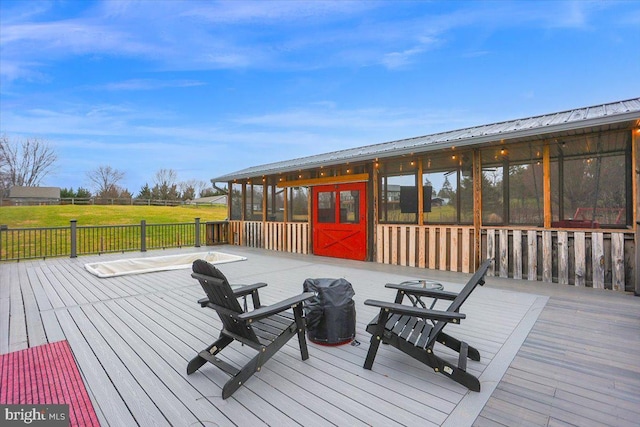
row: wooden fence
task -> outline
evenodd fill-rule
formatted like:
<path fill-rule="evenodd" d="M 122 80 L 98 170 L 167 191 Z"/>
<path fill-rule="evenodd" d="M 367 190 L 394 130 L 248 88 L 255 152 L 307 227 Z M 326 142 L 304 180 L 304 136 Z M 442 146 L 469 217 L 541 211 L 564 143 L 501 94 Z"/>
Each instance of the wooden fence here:
<path fill-rule="evenodd" d="M 488 275 L 492 276 L 625 291 L 634 291 L 635 281 L 635 245 L 633 232 L 626 230 L 542 230 L 538 228 L 491 228 L 483 227 L 480 234 L 480 258 L 495 258 Z M 436 225 L 430 226 L 391 224 L 378 224 L 376 228 L 375 243 L 375 262 L 457 272 L 470 273 L 475 270 L 476 246 L 473 226 Z M 229 243 L 237 245 L 304 254 L 309 252 L 309 224 L 253 221 L 229 221 Z"/>
<path fill-rule="evenodd" d="M 461 226 L 425 226 L 411 225 L 379 224 L 376 231 L 376 261 L 382 263 L 468 273 L 474 271 L 474 261 L 473 228 Z"/>
<path fill-rule="evenodd" d="M 495 258 L 488 275 L 523 280 L 550 282 L 561 284 L 627 291 L 634 291 L 635 282 L 635 248 L 633 231 L 623 230 L 542 230 L 538 228 L 482 228 L 480 249 L 482 259 Z M 467 273 L 474 271 L 475 249 L 473 228 L 457 226 L 430 226 L 377 224 L 375 246 L 377 262 L 382 263 Z"/>
<path fill-rule="evenodd" d="M 250 221 L 229 221 L 230 237 L 229 243 L 243 246 L 295 253 L 305 254 L 309 253 L 309 243 L 308 238 L 309 224 L 300 222 L 272 222 Z"/>
<path fill-rule="evenodd" d="M 483 231 L 482 242 L 483 256 L 492 256 L 495 260 L 489 275 L 580 286 L 627 291 L 634 291 L 635 244 L 633 231 L 619 230 L 550 230 L 528 229 L 500 229 L 488 228 Z"/>

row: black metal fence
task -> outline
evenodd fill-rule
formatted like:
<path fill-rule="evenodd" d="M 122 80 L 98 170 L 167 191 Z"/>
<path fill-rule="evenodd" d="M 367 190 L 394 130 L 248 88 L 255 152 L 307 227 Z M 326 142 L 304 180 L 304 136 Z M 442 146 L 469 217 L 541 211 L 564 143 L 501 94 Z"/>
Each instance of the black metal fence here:
<path fill-rule="evenodd" d="M 197 247 L 228 243 L 228 221 L 201 222 L 199 217 L 192 223 L 146 224 L 145 220 L 135 225 L 79 226 L 76 220 L 71 220 L 69 227 L 27 228 L 11 229 L 5 226 L 0 226 L 0 261 L 13 261 L 17 260 L 69 256 L 73 258 L 82 255 L 132 251 L 141 251 L 180 247 Z"/>

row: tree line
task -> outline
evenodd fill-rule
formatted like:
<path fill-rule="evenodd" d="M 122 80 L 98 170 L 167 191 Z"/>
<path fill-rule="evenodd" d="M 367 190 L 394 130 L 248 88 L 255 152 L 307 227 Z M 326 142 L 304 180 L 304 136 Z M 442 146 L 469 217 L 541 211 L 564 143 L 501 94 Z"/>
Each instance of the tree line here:
<path fill-rule="evenodd" d="M 100 165 L 85 173 L 90 189 L 80 186 L 75 191 L 73 187 L 61 189 L 61 198 L 88 198 L 92 197 L 114 199 L 118 198 L 127 199 L 145 199 L 179 201 L 193 200 L 199 197 L 206 197 L 225 193 L 225 189 L 215 188 L 205 181 L 193 179 L 179 182 L 177 172 L 172 169 L 159 169 L 154 176 L 151 185 L 145 182 L 136 195 L 120 185 L 126 176 L 126 172 L 107 165 Z M 36 138 L 12 139 L 4 135 L 0 137 L 0 198 L 13 186 L 38 187 L 47 175 L 52 173 L 58 160 L 58 156 L 55 150 L 46 141 Z"/>

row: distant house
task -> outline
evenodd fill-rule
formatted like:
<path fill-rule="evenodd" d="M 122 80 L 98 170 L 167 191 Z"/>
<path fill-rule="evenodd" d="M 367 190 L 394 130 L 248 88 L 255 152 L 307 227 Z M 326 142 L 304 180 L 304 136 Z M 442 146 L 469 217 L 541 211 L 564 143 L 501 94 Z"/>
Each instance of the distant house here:
<path fill-rule="evenodd" d="M 217 195 L 215 196 L 211 196 L 199 198 L 193 200 L 188 203 L 193 204 L 200 205 L 204 204 L 211 205 L 216 205 L 227 206 L 227 195 Z"/>
<path fill-rule="evenodd" d="M 34 187 L 14 186 L 9 189 L 8 199 L 12 205 L 30 205 L 53 204 L 58 204 L 60 201 L 60 195 L 61 191 L 59 187 Z"/>
<path fill-rule="evenodd" d="M 446 202 L 443 198 L 436 197 L 431 200 L 431 203 L 432 207 L 439 207 L 444 206 L 447 202 L 448 204 L 448 199 Z"/>

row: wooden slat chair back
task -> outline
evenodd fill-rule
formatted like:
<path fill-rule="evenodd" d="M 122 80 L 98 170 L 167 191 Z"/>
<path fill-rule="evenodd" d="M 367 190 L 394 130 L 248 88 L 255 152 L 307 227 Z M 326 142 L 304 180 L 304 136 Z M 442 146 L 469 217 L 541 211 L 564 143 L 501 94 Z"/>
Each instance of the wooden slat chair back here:
<path fill-rule="evenodd" d="M 221 271 L 213 265 L 203 260 L 196 260 L 193 264 L 193 272 L 205 277 L 196 277 L 199 282 L 207 297 L 206 306 L 214 309 L 217 313 L 223 325 L 223 329 L 238 336 L 259 344 L 259 341 L 252 328 L 244 324 L 244 322 L 238 322 L 237 315 L 245 313 L 227 279 Z"/>
<path fill-rule="evenodd" d="M 467 316 L 458 311 L 477 286 L 484 284 L 484 277 L 492 261 L 488 259 L 482 264 L 459 293 L 424 288 L 403 284 L 387 284 L 386 287 L 398 290 L 394 303 L 366 299 L 365 305 L 380 307 L 380 312 L 367 326 L 367 331 L 372 334 L 370 346 L 364 365 L 365 369 L 372 369 L 380 342 L 389 344 L 443 374 L 473 391 L 480 391 L 480 383 L 478 379 L 466 371 L 467 359 L 479 361 L 480 355 L 478 350 L 442 331 L 448 323 L 458 323 Z M 414 301 L 421 298 L 443 299 L 452 301 L 447 310 L 443 311 L 402 304 L 404 296 L 412 296 Z M 435 355 L 434 349 L 435 343 L 440 343 L 454 350 L 459 354 L 457 365 Z"/>
<path fill-rule="evenodd" d="M 462 290 L 455 297 L 446 311 L 452 313 L 458 313 L 461 307 L 471 294 L 475 290 L 477 286 L 481 286 L 485 284 L 484 278 L 492 260 L 486 260 L 479 268 L 469 280 Z M 445 320 L 441 320 L 439 321 L 434 321 L 434 325 L 431 332 L 430 337 L 431 338 L 428 346 L 432 347 L 442 330 L 449 322 Z M 433 298 L 438 299 L 438 295 L 434 295 Z M 458 323 L 458 321 L 452 321 L 452 323 Z"/>
<path fill-rule="evenodd" d="M 213 265 L 203 260 L 196 260 L 193 264 L 192 277 L 198 280 L 207 297 L 198 301 L 202 307 L 207 307 L 216 311 L 222 323 L 222 328 L 217 340 L 199 353 L 188 363 L 187 374 L 192 374 L 208 362 L 216 366 L 231 376 L 222 389 L 222 398 L 227 399 L 256 372 L 260 371 L 263 365 L 291 338 L 297 334 L 302 360 L 309 358 L 306 341 L 302 302 L 313 297 L 313 293 L 307 292 L 268 306 L 261 306 L 257 289 L 264 287 L 266 283 L 258 283 L 233 289 L 222 272 Z M 239 369 L 216 356 L 235 340 L 257 351 L 257 355 Z M 237 298 L 253 296 L 253 311 L 243 310 Z"/>

